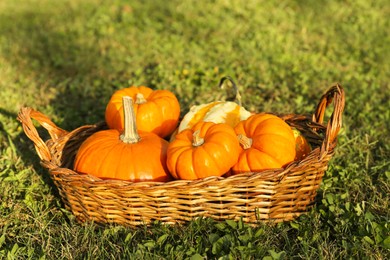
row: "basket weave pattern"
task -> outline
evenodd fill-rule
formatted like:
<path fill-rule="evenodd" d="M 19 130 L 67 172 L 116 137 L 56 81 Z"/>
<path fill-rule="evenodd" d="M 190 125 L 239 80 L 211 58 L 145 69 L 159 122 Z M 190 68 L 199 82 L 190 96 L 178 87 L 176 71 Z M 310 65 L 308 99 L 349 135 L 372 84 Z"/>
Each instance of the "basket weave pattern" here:
<path fill-rule="evenodd" d="M 155 220 L 170 224 L 187 221 L 200 217 L 210 217 L 217 220 L 230 219 L 241 219 L 247 223 L 255 223 L 259 221 L 272 221 L 277 222 L 290 220 L 306 212 L 313 203 L 330 159 L 334 154 L 337 141 L 337 135 L 341 126 L 345 100 L 343 88 L 337 83 L 322 96 L 312 117 L 293 114 L 279 116 L 290 125 L 299 129 L 313 147 L 312 152 L 301 161 L 296 161 L 283 168 L 254 173 L 247 173 L 226 177 L 210 177 L 194 181 L 178 180 L 164 183 L 158 182 L 139 182 L 135 183 L 117 180 L 103 180 L 90 175 L 78 174 L 72 170 L 74 158 L 81 143 L 93 133 L 108 128 L 104 123 L 83 126 L 69 132 L 58 127 L 45 115 L 29 107 L 22 107 L 17 118 L 22 124 L 25 133 L 33 142 L 41 163 L 49 172 L 67 209 L 71 211 L 79 221 L 94 221 L 100 223 L 112 223 L 124 225 L 137 225 L 149 223 Z M 51 138 L 45 142 L 41 138 L 33 124 L 32 118 L 48 131 Z M 334 108 L 326 126 L 323 122 L 325 110 L 332 103 Z"/>

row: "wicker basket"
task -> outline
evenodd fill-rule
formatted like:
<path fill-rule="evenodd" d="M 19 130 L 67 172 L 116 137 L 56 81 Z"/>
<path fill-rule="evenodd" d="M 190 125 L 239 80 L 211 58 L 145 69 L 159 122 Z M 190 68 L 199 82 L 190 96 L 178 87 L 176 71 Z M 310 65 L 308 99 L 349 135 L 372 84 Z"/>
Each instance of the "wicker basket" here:
<path fill-rule="evenodd" d="M 337 136 L 341 126 L 345 100 L 343 88 L 339 84 L 335 84 L 322 96 L 312 117 L 292 114 L 280 116 L 290 125 L 301 131 L 313 147 L 312 152 L 301 161 L 294 161 L 284 168 L 254 173 L 247 173 L 226 177 L 210 177 L 194 181 L 178 180 L 165 183 L 157 182 L 142 182 L 134 183 L 116 180 L 103 180 L 93 176 L 78 174 L 72 170 L 75 155 L 82 142 L 92 134 L 107 127 L 104 123 L 83 126 L 69 132 L 58 127 L 46 116 L 28 107 L 21 108 L 18 117 L 22 124 L 25 134 L 33 141 L 43 167 L 47 168 L 67 209 L 71 211 L 79 221 L 92 221 L 100 223 L 113 223 L 123 225 L 133 225 L 146 224 L 156 220 L 165 223 L 176 223 L 188 221 L 198 217 L 210 217 L 217 220 L 230 219 L 241 219 L 247 223 L 255 223 L 259 221 L 288 221 L 306 212 L 313 203 L 329 161 L 333 156 L 337 141 Z M 47 130 L 52 138 L 44 142 L 33 124 L 32 118 Z M 328 121 L 327 125 L 323 124 L 325 110 L 333 100 L 334 109 Z"/>

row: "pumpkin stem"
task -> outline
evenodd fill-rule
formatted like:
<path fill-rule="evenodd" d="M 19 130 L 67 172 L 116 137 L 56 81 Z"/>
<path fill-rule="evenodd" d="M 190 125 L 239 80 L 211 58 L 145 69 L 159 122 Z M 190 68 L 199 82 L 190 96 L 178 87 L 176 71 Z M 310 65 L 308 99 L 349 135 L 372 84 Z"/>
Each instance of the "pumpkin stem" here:
<path fill-rule="evenodd" d="M 136 99 L 135 104 L 143 104 L 147 102 L 147 101 L 142 93 L 137 93 L 136 95 Z"/>
<path fill-rule="evenodd" d="M 235 95 L 233 100 L 235 100 L 238 105 L 242 107 L 241 96 L 239 92 L 238 88 L 236 84 L 230 76 L 224 76 L 226 77 L 222 77 L 219 83 L 219 87 L 222 89 L 224 88 L 226 79 L 227 80 L 230 81 L 230 82 L 232 86 L 234 91 L 234 95 Z"/>
<path fill-rule="evenodd" d="M 196 130 L 193 134 L 193 146 L 197 147 L 198 146 L 202 145 L 204 143 L 204 139 L 200 137 L 200 130 Z"/>
<path fill-rule="evenodd" d="M 140 141 L 141 139 L 138 133 L 136 125 L 136 119 L 133 106 L 133 100 L 130 96 L 125 96 L 121 99 L 123 100 L 124 120 L 124 130 L 122 134 L 120 136 L 120 140 L 124 142 L 125 143 L 136 143 Z"/>
<path fill-rule="evenodd" d="M 242 145 L 243 149 L 247 149 L 252 147 L 253 140 L 251 139 L 253 138 L 250 138 L 242 134 L 240 134 L 237 136 L 240 144 Z"/>

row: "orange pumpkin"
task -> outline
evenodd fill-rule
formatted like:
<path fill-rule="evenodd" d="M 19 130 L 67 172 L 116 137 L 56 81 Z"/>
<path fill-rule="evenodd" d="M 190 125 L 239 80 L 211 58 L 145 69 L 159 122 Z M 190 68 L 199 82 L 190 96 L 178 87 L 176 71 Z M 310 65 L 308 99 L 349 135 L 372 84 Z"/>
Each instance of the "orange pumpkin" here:
<path fill-rule="evenodd" d="M 178 124 L 180 113 L 180 105 L 175 95 L 171 92 L 167 90 L 153 90 L 150 88 L 143 86 L 137 87 L 132 85 L 132 87 L 121 89 L 115 92 L 112 96 L 107 105 L 105 113 L 106 124 L 112 129 L 116 129 L 122 131 L 124 127 L 124 120 L 122 100 L 122 96 L 128 96 L 134 99 L 134 109 L 136 117 L 136 123 L 139 131 L 152 132 L 164 138 L 170 135 L 176 128 Z"/>
<path fill-rule="evenodd" d="M 221 176 L 228 172 L 237 161 L 239 149 L 239 144 L 233 128 L 226 124 L 222 123 L 218 124 L 211 122 L 199 122 L 190 129 L 186 129 L 176 135 L 176 138 L 169 144 L 167 152 L 167 167 L 174 178 L 179 179 L 191 180 L 213 176 Z"/>
<path fill-rule="evenodd" d="M 232 170 L 234 174 L 245 172 L 257 172 L 268 169 L 280 168 L 293 161 L 295 157 L 295 140 L 294 135 L 289 125 L 280 118 L 272 114 L 260 113 L 261 114 L 256 114 L 241 122 L 235 127 L 235 131 L 239 139 L 241 145 L 239 158 L 237 163 L 233 166 Z"/>
<path fill-rule="evenodd" d="M 168 181 L 170 176 L 166 167 L 166 151 L 168 146 L 168 142 L 160 137 L 153 133 L 137 131 L 134 114 L 132 98 L 123 96 L 125 121 L 124 132 L 122 133 L 116 129 L 103 130 L 95 133 L 85 140 L 80 147 L 75 159 L 74 170 L 80 173 L 89 174 L 105 179 L 115 179 L 126 180 L 135 182 L 140 181 Z"/>
<path fill-rule="evenodd" d="M 296 155 L 295 160 L 301 160 L 305 158 L 311 151 L 312 150 L 311 146 L 307 140 L 298 129 L 294 128 L 292 128 L 295 139 L 295 141 Z"/>

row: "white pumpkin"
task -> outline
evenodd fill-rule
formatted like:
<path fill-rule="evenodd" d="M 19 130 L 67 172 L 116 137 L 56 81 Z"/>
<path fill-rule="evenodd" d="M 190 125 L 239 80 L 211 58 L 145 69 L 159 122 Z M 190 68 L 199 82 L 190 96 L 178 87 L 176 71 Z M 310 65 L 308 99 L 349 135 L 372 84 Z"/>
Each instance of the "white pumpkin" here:
<path fill-rule="evenodd" d="M 233 80 L 229 77 L 224 77 L 220 80 L 219 87 L 223 89 L 225 85 L 225 81 L 230 81 L 235 95 L 235 99 L 238 103 L 231 101 L 215 101 L 210 103 L 192 106 L 187 114 L 185 114 L 178 127 L 175 131 L 171 136 L 170 141 L 172 141 L 175 139 L 175 135 L 185 129 L 189 129 L 193 127 L 196 123 L 201 121 L 208 122 L 221 123 L 225 123 L 229 125 L 234 128 L 240 121 L 245 120 L 253 114 L 241 106 L 241 97 L 237 86 Z"/>
<path fill-rule="evenodd" d="M 183 118 L 178 128 L 178 132 L 191 128 L 195 124 L 200 121 L 219 123 L 226 123 L 233 127 L 235 127 L 239 122 L 248 118 L 252 114 L 241 106 L 234 102 L 230 101 L 216 101 L 206 104 L 192 106 L 187 114 Z"/>

